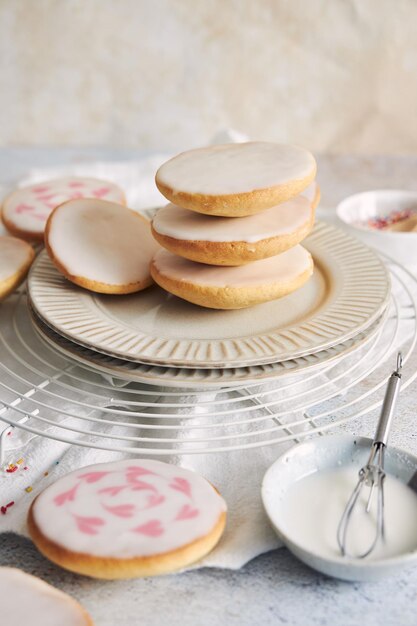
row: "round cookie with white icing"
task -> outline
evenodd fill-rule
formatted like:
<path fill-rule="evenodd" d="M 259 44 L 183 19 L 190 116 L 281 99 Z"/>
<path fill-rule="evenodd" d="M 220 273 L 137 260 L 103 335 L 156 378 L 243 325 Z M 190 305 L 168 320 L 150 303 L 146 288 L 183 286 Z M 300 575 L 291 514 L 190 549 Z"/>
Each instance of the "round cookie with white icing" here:
<path fill-rule="evenodd" d="M 98 578 L 111 579 L 158 575 L 178 570 L 202 558 L 216 545 L 224 530 L 226 519 L 226 504 L 216 490 L 200 475 L 177 466 L 152 460 L 140 460 L 134 459 L 85 467 L 67 475 L 45 489 L 34 501 L 29 512 L 28 523 L 31 536 L 40 551 L 52 561 L 72 571 Z"/>
<path fill-rule="evenodd" d="M 151 235 L 150 224 L 147 219 L 122 205 L 101 200 L 81 199 L 66 202 L 55 209 L 48 219 L 45 234 L 45 245 L 51 259 L 60 272 L 73 283 L 95 292 L 110 294 L 126 294 L 139 291 L 152 284 L 149 265 L 158 245 Z"/>
<path fill-rule="evenodd" d="M 201 264 L 173 254 L 165 250 L 159 251 L 152 260 L 151 273 L 156 283 L 167 291 L 194 304 L 215 309 L 239 309 L 283 297 L 301 287 L 311 277 L 313 270 L 313 262 L 310 253 L 301 246 L 297 245 L 281 254 L 245 265 L 226 267 Z"/>
<path fill-rule="evenodd" d="M 0 299 L 4 298 L 17 288 L 24 279 L 28 271 L 35 256 L 32 246 L 23 240 L 7 236 L 0 236 Z"/>
<path fill-rule="evenodd" d="M 255 215 L 237 218 L 211 216 L 189 211 L 172 204 L 159 209 L 152 223 L 152 234 L 157 241 L 169 251 L 191 260 L 212 265 L 225 265 L 229 266 L 240 265 L 279 254 L 301 242 L 310 232 L 314 223 L 314 211 L 313 204 L 317 195 L 315 182 L 301 195 Z"/>
<path fill-rule="evenodd" d="M 94 626 L 92 619 L 83 607 L 70 596 L 55 588 L 38 578 L 13 567 L 0 567 L 0 603 L 2 624 L 9 624 L 37 626 Z"/>
<path fill-rule="evenodd" d="M 229 217 L 240 217 L 254 214 L 288 200 L 302 192 L 315 178 L 316 170 L 316 163 L 311 153 L 297 146 L 262 142 L 248 142 L 246 143 L 217 145 L 212 147 L 193 150 L 182 153 L 163 164 L 157 172 L 155 180 L 159 190 L 170 202 L 183 208 L 205 214 Z"/>
<path fill-rule="evenodd" d="M 93 198 L 106 200 L 122 204 L 126 204 L 124 193 L 118 186 L 113 183 L 92 178 L 68 177 L 48 181 L 15 190 L 3 200 L 1 214 L 4 224 L 11 233 L 26 240 L 32 240 L 43 241 L 45 225 L 50 214 L 57 206 L 69 200 L 85 198 Z"/>

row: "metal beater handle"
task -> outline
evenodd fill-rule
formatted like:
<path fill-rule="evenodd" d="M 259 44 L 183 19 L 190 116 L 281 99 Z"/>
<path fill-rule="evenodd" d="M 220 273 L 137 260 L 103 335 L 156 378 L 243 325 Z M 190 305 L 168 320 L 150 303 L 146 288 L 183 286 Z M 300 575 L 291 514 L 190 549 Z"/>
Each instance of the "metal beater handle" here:
<path fill-rule="evenodd" d="M 375 437 L 372 445 L 379 444 L 386 446 L 388 441 L 388 438 L 395 407 L 401 384 L 402 355 L 400 351 L 397 356 L 397 366 L 395 371 L 391 375 L 389 379 L 387 388 L 383 403 Z"/>

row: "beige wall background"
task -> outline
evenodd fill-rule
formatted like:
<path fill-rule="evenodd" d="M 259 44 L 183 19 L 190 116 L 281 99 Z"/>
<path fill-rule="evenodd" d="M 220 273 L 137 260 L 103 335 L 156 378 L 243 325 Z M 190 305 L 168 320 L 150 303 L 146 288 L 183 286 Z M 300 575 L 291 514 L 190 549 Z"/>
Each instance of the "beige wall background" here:
<path fill-rule="evenodd" d="M 219 130 L 230 126 L 254 138 L 303 144 L 316 151 L 376 153 L 417 151 L 417 2 L 413 0 L 0 0 L 0 144 L 107 144 L 135 146 L 140 149 L 171 150 L 205 144 Z"/>

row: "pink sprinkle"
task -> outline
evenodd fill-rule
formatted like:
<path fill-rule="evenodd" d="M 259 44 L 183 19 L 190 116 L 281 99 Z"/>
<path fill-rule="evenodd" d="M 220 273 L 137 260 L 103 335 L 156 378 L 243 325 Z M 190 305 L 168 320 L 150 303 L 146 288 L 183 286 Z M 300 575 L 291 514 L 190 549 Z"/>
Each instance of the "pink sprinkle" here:
<path fill-rule="evenodd" d="M 15 504 L 15 503 L 16 502 L 13 501 L 9 502 L 6 506 L 6 508 L 9 508 Z"/>
<path fill-rule="evenodd" d="M 84 184 L 83 182 L 73 181 L 68 184 L 68 186 L 73 188 L 82 187 L 84 186 Z"/>
<path fill-rule="evenodd" d="M 26 466 L 22 468 L 24 469 L 22 470 L 26 470 L 30 469 Z"/>
<path fill-rule="evenodd" d="M 3 505 L 0 509 L 1 513 L 4 515 L 6 514 L 7 510 L 8 509 L 4 506 Z"/>

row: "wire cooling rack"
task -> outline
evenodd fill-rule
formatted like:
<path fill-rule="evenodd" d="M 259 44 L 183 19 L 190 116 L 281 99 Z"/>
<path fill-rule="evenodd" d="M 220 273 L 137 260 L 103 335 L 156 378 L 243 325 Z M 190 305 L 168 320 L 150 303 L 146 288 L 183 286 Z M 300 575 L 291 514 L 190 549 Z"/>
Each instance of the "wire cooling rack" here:
<path fill-rule="evenodd" d="M 128 383 L 105 376 L 90 366 L 80 364 L 60 354 L 50 345 L 42 341 L 32 326 L 24 289 L 10 297 L 0 305 L 0 420 L 6 424 L 0 435 L 0 463 L 4 457 L 11 429 L 19 428 L 34 436 L 39 436 L 87 447 L 144 455 L 198 454 L 247 449 L 289 441 L 298 441 L 305 437 L 321 433 L 378 409 L 382 401 L 386 379 L 392 368 L 392 356 L 401 346 L 404 362 L 403 391 L 417 378 L 417 279 L 403 267 L 387 259 L 392 281 L 392 293 L 388 314 L 377 334 L 366 344 L 317 368 L 283 376 L 260 383 L 255 382 L 213 390 L 180 389 L 166 386 L 157 387 L 140 383 Z"/>

